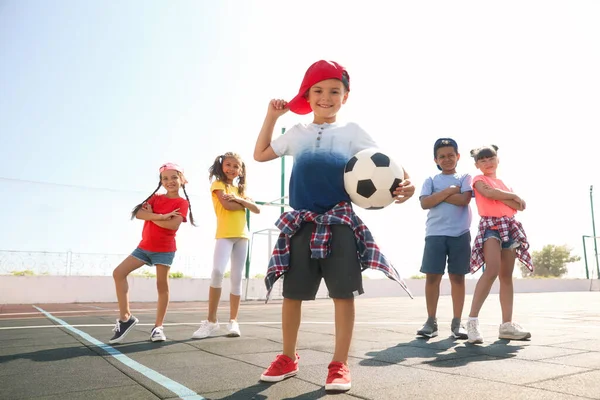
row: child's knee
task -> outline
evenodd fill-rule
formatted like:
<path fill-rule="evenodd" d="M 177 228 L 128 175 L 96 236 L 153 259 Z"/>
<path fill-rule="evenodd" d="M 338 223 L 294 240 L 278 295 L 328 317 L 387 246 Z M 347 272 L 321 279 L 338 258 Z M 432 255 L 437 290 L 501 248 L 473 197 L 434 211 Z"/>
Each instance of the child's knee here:
<path fill-rule="evenodd" d="M 482 278 L 485 278 L 493 281 L 494 280 L 498 277 L 499 269 L 499 268 L 490 267 L 486 267 L 482 275 Z"/>
<path fill-rule="evenodd" d="M 433 285 L 440 284 L 443 276 L 444 275 L 440 274 L 427 273 L 426 276 L 426 284 Z"/>
<path fill-rule="evenodd" d="M 334 304 L 338 305 L 342 305 L 342 306 L 346 305 L 350 305 L 354 304 L 354 297 L 351 297 L 347 298 L 332 298 Z"/>
<path fill-rule="evenodd" d="M 209 286 L 216 288 L 221 288 L 223 279 L 224 279 L 224 273 L 216 269 L 213 269 L 211 276 L 211 285 Z"/>
<path fill-rule="evenodd" d="M 230 294 L 236 296 L 241 296 L 242 289 L 241 284 L 239 285 L 233 285 L 232 283 Z"/>
<path fill-rule="evenodd" d="M 115 281 L 116 280 L 121 280 L 125 278 L 126 278 L 120 270 L 119 268 L 115 268 L 113 271 L 112 275 Z"/>
<path fill-rule="evenodd" d="M 168 294 L 169 292 L 169 287 L 167 283 L 167 285 L 163 284 L 157 284 L 157 292 L 160 294 Z"/>
<path fill-rule="evenodd" d="M 499 280 L 504 284 L 512 284 L 512 282 L 513 278 L 512 273 L 500 272 L 498 276 Z"/>
<path fill-rule="evenodd" d="M 169 285 L 167 280 L 157 280 L 156 285 L 158 293 L 168 293 L 169 291 Z"/>
<path fill-rule="evenodd" d="M 452 285 L 464 285 L 465 280 L 465 276 L 464 275 L 456 274 L 449 274 L 449 279 Z"/>

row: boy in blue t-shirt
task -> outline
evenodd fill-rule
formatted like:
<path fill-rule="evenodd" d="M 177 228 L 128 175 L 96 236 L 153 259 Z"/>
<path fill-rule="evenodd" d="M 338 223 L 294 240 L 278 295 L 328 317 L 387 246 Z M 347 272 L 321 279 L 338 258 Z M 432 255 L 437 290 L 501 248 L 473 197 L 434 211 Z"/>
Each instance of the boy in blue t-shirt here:
<path fill-rule="evenodd" d="M 261 381 L 276 382 L 298 374 L 298 357 L 296 346 L 301 317 L 302 301 L 314 300 L 322 278 L 324 279 L 335 308 L 335 348 L 325 384 L 325 390 L 349 390 L 351 386 L 348 358 L 354 324 L 354 297 L 363 293 L 361 272 L 365 268 L 378 269 L 407 289 L 399 275 L 380 252 L 367 228 L 353 211 L 348 193 L 344 189 L 343 177 L 345 165 L 352 156 L 362 150 L 377 146 L 371 137 L 356 123 L 337 123 L 337 113 L 346 101 L 350 90 L 350 78 L 345 68 L 335 62 L 320 60 L 309 67 L 296 97 L 289 102 L 275 99 L 270 101 L 267 114 L 257 140 L 254 155 L 255 161 L 264 162 L 286 155 L 293 155 L 294 163 L 289 185 L 289 200 L 293 210 L 283 214 L 276 224 L 282 231 L 274 250 L 265 281 L 269 294 L 274 282 L 284 274 L 282 316 L 283 351 L 260 377 Z M 300 115 L 314 113 L 313 123 L 295 125 L 284 134 L 272 140 L 273 130 L 278 118 L 289 110 Z M 415 189 L 405 171 L 404 181 L 394 190 L 395 203 L 403 203 L 414 194 Z"/>
<path fill-rule="evenodd" d="M 472 195 L 472 179 L 470 175 L 456 173 L 456 166 L 460 157 L 456 141 L 449 138 L 441 138 L 434 143 L 434 160 L 441 173 L 425 180 L 419 197 L 422 208 L 429 210 L 427 218 L 424 254 L 420 271 L 426 274 L 425 290 L 428 318 L 422 328 L 417 331 L 418 335 L 430 338 L 438 335 L 438 327 L 436 315 L 441 282 L 447 262 L 453 306 L 452 333 L 455 338 L 467 339 L 467 333 L 461 322 L 461 318 L 465 296 L 465 275 L 469 272 L 471 248 L 470 242 L 471 211 L 469 205 Z"/>

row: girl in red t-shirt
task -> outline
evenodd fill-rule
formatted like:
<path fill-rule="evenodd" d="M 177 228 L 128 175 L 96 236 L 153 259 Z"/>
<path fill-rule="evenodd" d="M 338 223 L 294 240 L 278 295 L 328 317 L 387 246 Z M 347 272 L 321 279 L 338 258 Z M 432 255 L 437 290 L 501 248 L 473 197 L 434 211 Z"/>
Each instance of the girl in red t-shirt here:
<path fill-rule="evenodd" d="M 133 209 L 131 217 L 144 220 L 142 239 L 138 246 L 113 272 L 120 314 L 113 331 L 115 332 L 109 343 L 120 343 L 139 320 L 132 315 L 129 308 L 128 287 L 127 278 L 130 273 L 144 265 L 156 265 L 158 299 L 156 320 L 150 336 L 152 341 L 166 341 L 163 324 L 169 301 L 169 295 L 168 274 L 174 258 L 176 250 L 175 236 L 180 224 L 187 221 L 188 209 L 190 216 L 190 222 L 194 225 L 189 199 L 185 187 L 186 181 L 183 170 L 179 165 L 168 163 L 161 166 L 159 170 L 160 176 L 159 184 L 153 193 Z M 167 190 L 167 194 L 155 194 L 162 187 Z M 186 199 L 181 198 L 178 191 L 182 188 Z"/>

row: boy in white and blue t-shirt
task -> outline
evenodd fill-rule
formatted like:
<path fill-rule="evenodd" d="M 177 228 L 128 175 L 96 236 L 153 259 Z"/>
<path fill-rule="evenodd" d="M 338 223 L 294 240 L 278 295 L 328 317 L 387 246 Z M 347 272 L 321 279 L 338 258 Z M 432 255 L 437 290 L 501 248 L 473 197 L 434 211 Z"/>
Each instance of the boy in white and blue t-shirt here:
<path fill-rule="evenodd" d="M 337 113 L 347 100 L 350 89 L 350 79 L 347 69 L 335 62 L 320 59 L 308 68 L 298 93 L 290 102 L 278 99 L 272 100 L 257 140 L 254 155 L 255 161 L 264 162 L 286 155 L 295 158 L 289 185 L 291 211 L 283 213 L 276 223 L 281 232 L 271 258 L 265 280 L 268 294 L 277 279 L 284 275 L 282 317 L 283 350 L 260 377 L 261 381 L 276 382 L 298 374 L 299 369 L 296 348 L 303 301 L 314 300 L 321 281 L 324 280 L 335 307 L 335 347 L 325 383 L 325 390 L 345 391 L 351 389 L 351 378 L 348 363 L 355 314 L 354 297 L 363 293 L 361 271 L 366 268 L 375 268 L 399 283 L 408 291 L 397 272 L 380 252 L 368 229 L 353 211 L 349 196 L 345 191 L 343 178 L 345 165 L 351 157 L 359 151 L 376 146 L 374 141 L 357 123 L 337 123 Z M 283 135 L 272 140 L 273 131 L 278 118 L 289 110 L 300 115 L 314 113 L 313 123 L 295 125 Z M 397 203 L 403 203 L 414 194 L 415 189 L 405 171 L 404 180 L 393 193 Z"/>
<path fill-rule="evenodd" d="M 467 339 L 467 333 L 461 322 L 465 296 L 465 275 L 469 272 L 471 247 L 470 229 L 472 217 L 469 205 L 472 195 L 472 177 L 468 174 L 460 174 L 456 172 L 457 163 L 460 158 L 456 141 L 450 138 L 441 138 L 434 143 L 434 160 L 441 173 L 425 180 L 419 197 L 422 208 L 429 210 L 427 218 L 424 254 L 420 271 L 426 274 L 425 290 L 428 318 L 423 327 L 417 331 L 418 335 L 430 338 L 438 335 L 438 327 L 436 315 L 441 281 L 447 263 L 453 306 L 453 318 L 451 324 L 451 330 L 454 338 Z"/>

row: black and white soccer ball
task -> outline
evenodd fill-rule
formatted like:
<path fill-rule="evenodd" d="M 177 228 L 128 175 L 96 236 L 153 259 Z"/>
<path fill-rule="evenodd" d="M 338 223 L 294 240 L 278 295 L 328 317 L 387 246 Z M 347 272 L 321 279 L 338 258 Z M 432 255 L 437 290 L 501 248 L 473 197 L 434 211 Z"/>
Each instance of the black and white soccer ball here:
<path fill-rule="evenodd" d="M 349 195 L 352 202 L 359 207 L 366 209 L 381 209 L 391 204 L 394 200 L 393 192 L 404 179 L 404 171 L 402 167 L 396 163 L 387 155 L 376 149 L 366 149 L 359 152 L 350 159 L 345 166 L 344 179 L 345 189 Z"/>

